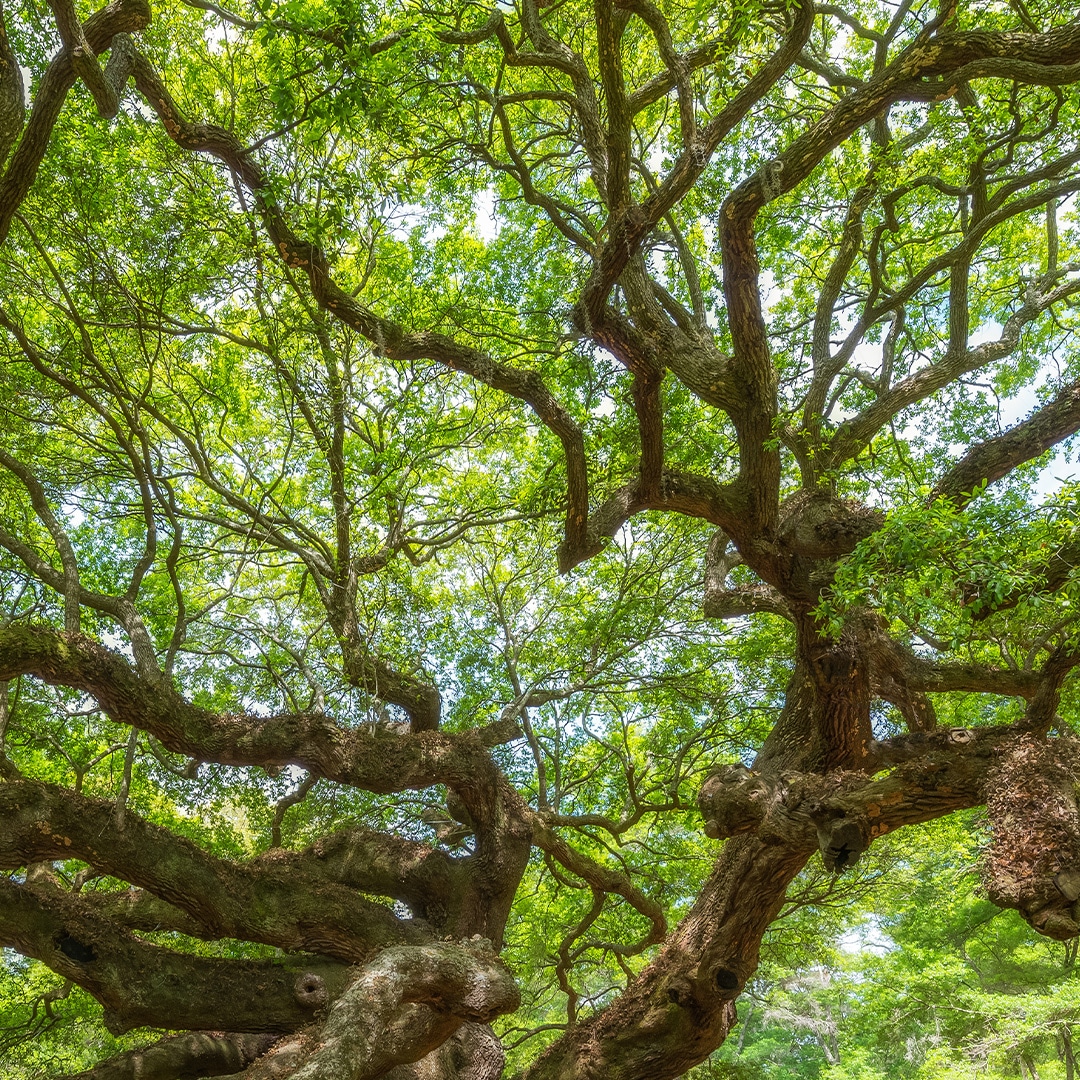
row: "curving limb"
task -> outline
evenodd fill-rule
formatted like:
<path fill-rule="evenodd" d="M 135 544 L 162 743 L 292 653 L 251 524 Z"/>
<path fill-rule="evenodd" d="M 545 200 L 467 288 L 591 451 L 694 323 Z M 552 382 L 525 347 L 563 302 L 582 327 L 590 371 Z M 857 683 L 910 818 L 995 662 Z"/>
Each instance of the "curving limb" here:
<path fill-rule="evenodd" d="M 1020 465 L 1041 455 L 1080 430 L 1080 384 L 1074 383 L 1063 388 L 1052 401 L 1038 408 L 1028 417 L 1000 435 L 973 446 L 936 484 L 933 496 L 948 499 L 958 508 L 963 508 L 970 500 L 974 491 L 984 484 L 992 484 Z"/>
<path fill-rule="evenodd" d="M 567 542 L 580 545 L 586 529 L 588 498 L 588 478 L 582 430 L 537 372 L 517 369 L 439 333 L 426 331 L 408 332 L 392 321 L 381 317 L 335 283 L 329 261 L 320 247 L 300 238 L 290 227 L 285 211 L 274 199 L 265 172 L 233 134 L 212 125 L 190 122 L 182 114 L 158 74 L 143 55 L 137 52 L 134 67 L 135 86 L 161 119 L 169 136 L 185 150 L 214 156 L 228 166 L 253 195 L 268 236 L 286 264 L 306 274 L 319 307 L 362 334 L 386 356 L 401 360 L 429 359 L 451 370 L 456 370 L 528 404 L 540 420 L 559 438 L 566 460 L 568 502 L 566 520 Z"/>
<path fill-rule="evenodd" d="M 387 950 L 360 970 L 348 989 L 333 1002 L 318 1032 L 284 1044 L 243 1073 L 245 1080 L 263 1080 L 282 1075 L 274 1058 L 284 1058 L 290 1080 L 373 1080 L 395 1068 L 417 1062 L 438 1048 L 466 1023 L 481 1025 L 517 1007 L 520 999 L 516 985 L 504 965 L 491 953 L 490 944 L 477 939 L 456 945 L 442 944 Z M 484 1040 L 480 1032 L 469 1032 L 475 1040 Z"/>
<path fill-rule="evenodd" d="M 39 166 L 47 150 L 52 132 L 59 118 L 66 96 L 78 77 L 69 50 L 65 48 L 51 62 L 38 87 L 29 118 L 22 130 L 0 182 L 0 242 L 6 239 L 13 217 L 31 187 Z M 109 48 L 116 35 L 135 33 L 149 24 L 151 13 L 146 0 L 115 0 L 90 16 L 80 27 L 90 55 L 95 56 Z"/>
<path fill-rule="evenodd" d="M 21 69 L 10 43 L 3 9 L 0 5 L 0 169 L 4 164 L 10 149 L 15 143 L 23 127 L 25 111 L 24 90 Z"/>
<path fill-rule="evenodd" d="M 179 1080 L 186 1077 L 221 1076 L 239 1073 L 273 1046 L 279 1036 L 208 1032 L 193 1033 L 165 1038 L 143 1049 L 126 1052 L 103 1062 L 91 1069 L 75 1074 L 69 1074 L 59 1080 Z"/>
<path fill-rule="evenodd" d="M 395 917 L 387 908 L 333 882 L 312 876 L 302 888 L 296 858 L 281 866 L 272 857 L 244 866 L 218 859 L 165 828 L 152 825 L 128 811 L 119 829 L 112 803 L 76 795 L 54 786 L 24 780 L 0 784 L 0 816 L 5 834 L 0 846 L 0 868 L 15 869 L 41 860 L 78 858 L 100 871 L 143 888 L 189 916 L 203 931 L 201 936 L 259 941 L 286 949 L 316 951 L 346 962 L 361 960 L 381 945 L 427 940 L 425 931 Z"/>
<path fill-rule="evenodd" d="M 531 990 L 545 966 L 566 1021 L 521 1080 L 668 1080 L 692 1070 L 723 1041 L 792 881 L 816 854 L 837 881 L 881 834 L 985 802 L 995 836 L 983 868 L 989 893 L 1052 937 L 1080 933 L 1075 747 L 1064 732 L 1077 651 L 1071 593 L 1080 544 L 1024 554 L 1032 587 L 980 608 L 913 543 L 887 566 L 898 580 L 848 606 L 836 583 L 897 511 L 925 511 L 927 491 L 962 510 L 972 495 L 1080 431 L 1076 384 L 1000 435 L 969 435 L 992 416 L 971 377 L 1016 380 L 1069 352 L 1080 282 L 1066 213 L 1080 187 L 1074 99 L 1080 80 L 1080 25 L 1059 7 L 1042 22 L 1013 4 L 853 6 L 797 0 L 702 10 L 650 0 L 372 8 L 370 25 L 326 10 L 233 12 L 217 0 L 187 0 L 135 48 L 148 8 L 122 0 L 81 21 L 71 0 L 50 0 L 63 48 L 35 71 L 30 116 L 13 66 L 27 31 L 5 0 L 0 38 L 0 237 L 6 237 L 0 316 L 0 736 L 0 939 L 95 995 L 114 1031 L 167 1023 L 190 1033 L 100 1065 L 86 1080 L 193 1072 L 316 1080 L 496 1080 L 506 1061 L 490 1022 L 520 1006 L 513 980 L 497 958 L 534 881 L 577 889 L 574 923 L 522 961 Z M 233 858 L 154 823 L 190 806 L 232 826 L 205 802 L 232 782 L 245 785 Z M 695 898 L 672 897 L 658 837 L 685 835 L 697 786 L 709 869 Z M 146 221 L 103 223 L 62 168 L 99 149 L 119 205 L 146 207 Z M 959 693 L 1011 699 L 1011 727 L 941 727 Z M 423 210 L 430 178 L 452 193 L 433 254 L 396 227 Z M 69 90 L 81 79 L 112 123 L 56 140 Z M 878 701 L 894 704 L 908 733 L 877 741 Z M 74 792 L 40 780 L 45 753 L 76 774 Z M 223 960 L 234 941 L 276 953 L 268 960 Z M 473 218 L 495 199 L 498 236 Z M 69 133 L 97 122 L 73 101 Z M 589 1000 L 590 964 L 612 982 Z M 133 78 L 138 108 L 117 109 Z M 965 443 L 944 467 L 945 438 Z"/>
<path fill-rule="evenodd" d="M 80 898 L 46 885 L 19 884 L 0 876 L 0 943 L 38 960 L 87 991 L 103 1005 L 105 1025 L 116 1034 L 144 1026 L 177 1030 L 219 1030 L 222 1016 L 229 1015 L 235 1029 L 248 1032 L 291 1032 L 311 1022 L 321 1002 L 310 1000 L 303 988 L 308 977 L 318 978 L 324 990 L 323 1000 L 336 997 L 350 981 L 347 965 L 311 957 L 290 957 L 277 961 L 243 961 L 194 956 L 147 943 L 98 914 Z"/>
<path fill-rule="evenodd" d="M 11 626 L 0 631 L 0 679 L 31 673 L 45 682 L 77 688 L 93 695 L 112 719 L 153 735 L 168 749 L 200 760 L 239 765 L 301 765 L 316 775 L 376 791 L 399 791 L 442 783 L 461 788 L 476 810 L 477 821 L 485 820 L 485 800 L 494 798 L 495 772 L 486 748 L 520 736 L 516 725 L 497 722 L 477 732 L 459 735 L 425 732 L 406 737 L 393 733 L 343 729 L 324 714 L 286 714 L 276 717 L 247 717 L 237 714 L 216 714 L 185 702 L 174 690 L 143 680 L 124 658 L 87 639 L 39 627 Z"/>
<path fill-rule="evenodd" d="M 110 59 L 104 71 L 99 65 L 94 48 L 90 44 L 75 10 L 73 0 L 50 0 L 58 30 L 68 53 L 73 71 L 83 80 L 94 99 L 101 118 L 112 119 L 118 111 L 120 96 L 134 66 L 133 44 L 127 34 L 118 34 L 112 39 Z"/>

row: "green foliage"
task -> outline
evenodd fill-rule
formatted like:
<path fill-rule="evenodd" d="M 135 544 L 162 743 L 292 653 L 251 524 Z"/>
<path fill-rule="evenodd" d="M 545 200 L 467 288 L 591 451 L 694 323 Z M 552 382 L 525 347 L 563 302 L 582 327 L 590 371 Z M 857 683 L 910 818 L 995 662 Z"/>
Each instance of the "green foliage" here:
<path fill-rule="evenodd" d="M 861 870 L 872 886 L 862 893 L 843 891 L 846 902 L 839 910 L 814 902 L 783 917 L 766 940 L 763 965 L 740 1012 L 739 1032 L 691 1077 L 738 1076 L 740 1068 L 765 1077 L 876 1080 L 880 1077 L 926 1080 L 933 1078 L 1016 1077 L 1020 1056 L 1043 1076 L 1064 1078 L 1063 1041 L 1080 1021 L 1080 981 L 1074 946 L 1040 939 L 1013 912 L 1003 913 L 980 896 L 974 871 L 979 845 L 978 821 L 967 815 L 899 833 L 875 846 L 872 865 Z M 802 926 L 801 933 L 783 933 L 786 918 Z"/>
<path fill-rule="evenodd" d="M 143 99 L 130 95 L 107 123 L 78 83 L 0 254 L 0 448 L 33 470 L 57 527 L 31 505 L 25 480 L 0 467 L 0 531 L 0 597 L 0 622 L 65 623 L 60 532 L 69 541 L 85 591 L 134 604 L 167 677 L 197 706 L 224 713 L 326 712 L 350 730 L 390 730 L 404 718 L 365 674 L 373 657 L 441 690 L 445 732 L 469 732 L 508 715 L 526 735 L 492 754 L 524 801 L 560 822 L 580 854 L 630 879 L 673 925 L 688 912 L 718 857 L 694 805 L 704 774 L 718 763 L 751 762 L 780 714 L 798 636 L 787 622 L 763 613 L 722 623 L 701 615 L 708 515 L 641 513 L 612 529 L 586 567 L 559 577 L 568 472 L 562 442 L 518 398 L 416 350 L 404 357 L 324 311 L 300 268 L 283 263 L 259 214 L 276 199 L 297 236 L 321 246 L 344 294 L 417 335 L 442 335 L 543 383 L 582 432 L 594 510 L 642 474 L 637 381 L 574 309 L 613 224 L 581 139 L 564 64 L 525 64 L 492 34 L 461 44 L 491 13 L 487 5 L 337 0 L 252 0 L 228 8 L 192 2 L 160 10 L 137 40 L 186 115 L 228 130 L 266 171 L 257 196 L 226 167 L 176 146 Z M 1080 125 L 1075 87 L 975 78 L 967 95 L 922 83 L 827 153 L 807 181 L 764 206 L 754 231 L 777 408 L 755 453 L 776 463 L 782 497 L 806 487 L 883 510 L 883 527 L 819 571 L 827 581 L 806 605 L 834 641 L 867 609 L 922 656 L 1032 670 L 1076 637 L 1079 484 L 1047 485 L 1048 454 L 1037 454 L 965 502 L 935 495 L 935 484 L 970 445 L 990 438 L 1078 377 L 1076 304 L 1061 302 L 1026 321 L 1014 344 L 898 405 L 847 457 L 834 455 L 888 389 L 950 362 L 950 258 L 970 240 L 966 346 L 997 342 L 1040 283 L 1074 281 L 1080 247 L 1073 175 Z M 1044 942 L 979 896 L 972 873 L 986 832 L 971 814 L 883 839 L 852 875 L 834 880 L 814 861 L 794 885 L 739 1010 L 743 1025 L 693 1078 L 912 1080 L 1015 1076 L 1021 1058 L 1057 1080 L 1060 1050 L 1080 1012 L 1075 952 Z M 109 799 L 229 860 L 305 846 L 351 824 L 386 830 L 470 857 L 470 838 L 449 845 L 431 826 L 448 793 L 440 787 L 383 795 L 319 781 L 295 803 L 303 771 L 198 765 L 111 720 L 87 695 L 22 677 L 2 689 L 2 751 L 27 776 Z M 879 43 L 897 18 L 896 51 L 917 40 L 929 8 L 861 0 L 819 12 L 801 59 L 731 131 L 690 189 L 646 239 L 642 255 L 665 311 L 726 355 L 731 349 L 717 214 L 728 195 L 880 68 Z M 656 954 L 644 917 L 612 893 L 600 905 L 584 882 L 535 851 L 519 887 L 505 948 L 526 1004 L 500 1027 L 513 1067 L 612 1000 Z M 149 1036 L 110 1037 L 92 1000 L 37 963 L 5 951 L 0 970 L 0 1070 L 18 1080 L 74 1071 Z M 689 79 L 695 106 L 714 116 L 775 51 L 795 4 L 656 1 L 680 53 L 713 43 Z M 665 465 L 724 485 L 747 471 L 734 421 L 670 370 L 661 388 Z M 672 96 L 659 95 L 639 109 L 631 136 L 633 199 L 644 204 L 687 148 Z M 958 4 L 955 30 L 1014 30 L 1024 18 L 1062 26 L 1069 5 L 980 3 Z M 11 41 L 39 88 L 56 36 L 45 5 L 25 4 L 9 20 Z M 541 4 L 546 31 L 598 70 L 594 4 Z M 939 722 L 962 727 L 1012 722 L 1024 703 L 983 694 L 934 694 Z M 655 31 L 636 17 L 627 21 L 622 79 L 634 91 L 660 72 Z M 854 196 L 868 187 L 858 252 L 827 310 L 817 312 Z M 619 318 L 643 320 L 650 356 L 670 360 L 647 301 L 620 284 L 610 301 Z M 83 603 L 80 630 L 124 653 L 134 645 L 105 604 Z M 809 404 L 816 321 L 840 365 L 817 412 Z M 158 936 L 177 949 L 229 957 L 261 954 L 262 945 Z M 65 886 L 96 892 L 127 888 L 72 861 L 55 866 Z M 898 710 L 875 701 L 875 735 L 899 731 Z M 519 53 L 530 49 L 516 9 L 499 3 Z M 998 217 L 975 220 L 979 169 Z M 1076 727 L 1076 689 L 1066 688 L 1055 723 Z M 762 584 L 745 565 L 724 579 L 736 590 Z"/>

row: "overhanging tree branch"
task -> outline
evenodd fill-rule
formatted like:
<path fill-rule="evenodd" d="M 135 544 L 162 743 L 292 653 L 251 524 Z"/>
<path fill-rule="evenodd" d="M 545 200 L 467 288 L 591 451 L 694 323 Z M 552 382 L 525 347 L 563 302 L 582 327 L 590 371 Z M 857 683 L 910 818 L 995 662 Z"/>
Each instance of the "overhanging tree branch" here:
<path fill-rule="evenodd" d="M 63 49 L 53 60 L 43 77 L 35 95 L 32 110 L 0 182 L 0 244 L 7 236 L 12 218 L 30 189 L 49 144 L 49 140 L 68 92 L 78 78 L 68 49 Z M 96 55 L 108 48 L 116 35 L 137 32 L 149 24 L 151 13 L 146 0 L 116 0 L 92 15 L 81 26 L 90 52 Z"/>
<path fill-rule="evenodd" d="M 0 875 L 0 943 L 40 960 L 54 971 L 83 987 L 104 1006 L 106 1026 L 117 1034 L 141 1026 L 195 1030 L 220 1030 L 223 1016 L 228 1016 L 235 1030 L 253 1032 L 291 1032 L 311 1022 L 319 1005 L 341 993 L 349 979 L 347 966 L 311 957 L 291 957 L 276 961 L 242 961 L 193 956 L 146 943 L 98 915 L 81 898 L 50 889 L 18 884 Z M 315 978 L 323 989 L 321 1000 L 315 1001 L 305 988 Z"/>
<path fill-rule="evenodd" d="M 235 1033 L 199 1032 L 166 1038 L 143 1049 L 126 1052 L 83 1072 L 66 1076 L 61 1080 L 179 1080 L 184 1077 L 221 1076 L 238 1073 L 267 1051 L 277 1039 L 277 1035 L 256 1035 Z"/>
<path fill-rule="evenodd" d="M 514 368 L 439 333 L 428 331 L 407 332 L 392 321 L 378 316 L 335 283 L 327 257 L 320 247 L 300 239 L 290 228 L 283 210 L 274 199 L 262 169 L 229 131 L 210 125 L 185 120 L 162 81 L 144 56 L 137 53 L 134 70 L 135 85 L 161 118 L 170 137 L 186 150 L 213 155 L 229 167 L 256 197 L 256 205 L 272 243 L 287 264 L 306 273 L 318 306 L 367 337 L 384 355 L 397 360 L 429 359 L 450 369 L 463 372 L 528 404 L 539 418 L 559 439 L 566 459 L 568 503 L 565 532 L 569 543 L 579 547 L 586 528 L 588 500 L 588 478 L 581 430 L 538 373 Z"/>
<path fill-rule="evenodd" d="M 188 914 L 214 936 L 259 941 L 286 949 L 315 951 L 349 963 L 364 959 L 375 948 L 392 944 L 424 942 L 428 935 L 419 927 L 395 917 L 390 910 L 330 881 L 309 880 L 303 887 L 296 863 L 287 870 L 268 858 L 260 864 L 239 865 L 218 859 L 166 829 L 149 823 L 128 811 L 121 829 L 116 826 L 112 805 L 51 786 L 25 781 L 0 784 L 0 815 L 5 834 L 0 844 L 0 869 L 15 869 L 43 859 L 79 858 L 99 870 L 144 888 Z"/>
<path fill-rule="evenodd" d="M 169 688 L 145 683 L 123 658 L 84 638 L 72 638 L 44 628 L 12 626 L 0 631 L 0 679 L 30 673 L 48 683 L 72 687 L 93 695 L 114 720 L 153 734 L 166 748 L 201 760 L 238 765 L 300 765 L 319 776 L 375 791 L 392 792 L 444 783 L 464 790 L 478 805 L 478 819 L 483 820 L 484 798 L 490 798 L 495 774 L 486 747 L 519 737 L 517 726 L 498 722 L 476 732 L 458 735 L 424 732 L 409 736 L 342 728 L 323 714 L 287 714 L 277 717 L 248 717 L 238 714 L 216 714 L 189 704 Z"/>
<path fill-rule="evenodd" d="M 948 499 L 960 510 L 970 501 L 973 492 L 981 485 L 994 483 L 1018 466 L 1039 456 L 1080 429 L 1080 384 L 1074 383 L 1062 389 L 1053 401 L 1035 410 L 1029 417 L 998 436 L 973 446 L 937 483 L 932 496 Z"/>

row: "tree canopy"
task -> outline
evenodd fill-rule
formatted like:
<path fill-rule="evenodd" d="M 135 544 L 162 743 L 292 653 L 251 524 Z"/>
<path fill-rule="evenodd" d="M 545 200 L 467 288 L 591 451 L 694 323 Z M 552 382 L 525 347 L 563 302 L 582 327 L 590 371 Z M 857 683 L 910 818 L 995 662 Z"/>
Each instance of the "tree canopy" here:
<path fill-rule="evenodd" d="M 1060 478 L 1079 419 L 1080 20 L 1051 0 L 579 0 L 459 3 L 359 0 L 113 0 L 102 8 L 7 0 L 0 10 L 0 1006 L 12 1076 L 444 1080 L 650 1080 L 699 1075 L 963 1076 L 964 1055 L 1033 1076 L 1050 1059 L 1072 1080 L 1080 989 L 1071 972 L 1080 925 L 1080 822 L 1074 669 L 1080 662 L 1080 484 Z"/>

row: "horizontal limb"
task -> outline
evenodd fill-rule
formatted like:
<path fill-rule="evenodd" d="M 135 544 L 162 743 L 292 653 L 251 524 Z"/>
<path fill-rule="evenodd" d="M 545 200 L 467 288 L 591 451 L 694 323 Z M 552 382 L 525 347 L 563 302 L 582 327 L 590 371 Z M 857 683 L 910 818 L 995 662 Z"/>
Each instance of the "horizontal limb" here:
<path fill-rule="evenodd" d="M 272 961 L 228 960 L 180 953 L 145 942 L 94 912 L 80 897 L 44 886 L 21 884 L 0 875 L 0 944 L 36 959 L 84 989 L 103 1005 L 105 1027 L 117 1034 L 142 1026 L 171 1029 L 220 1030 L 225 1027 L 248 1032 L 292 1032 L 310 1023 L 318 1007 L 342 993 L 350 978 L 347 965 L 310 957 L 290 957 Z M 315 979 L 322 994 L 307 991 Z"/>
<path fill-rule="evenodd" d="M 181 1080 L 187 1078 L 232 1075 L 243 1070 L 273 1045 L 279 1036 L 213 1032 L 200 1032 L 165 1038 L 142 1049 L 129 1051 L 102 1062 L 92 1069 L 60 1078 L 60 1080 Z"/>
<path fill-rule="evenodd" d="M 287 869 L 272 857 L 242 865 L 213 856 L 188 840 L 127 811 L 121 828 L 117 826 L 114 803 L 85 797 L 52 785 L 26 780 L 0 784 L 0 868 L 15 869 L 42 860 L 77 858 L 106 873 L 146 889 L 192 917 L 213 936 L 260 942 L 285 949 L 317 952 L 348 962 L 360 961 L 381 945 L 427 941 L 427 934 L 416 924 L 397 918 L 390 909 L 332 881 L 305 880 L 295 864 Z"/>
<path fill-rule="evenodd" d="M 298 765 L 319 776 L 382 794 L 442 784 L 460 788 L 478 825 L 484 821 L 483 797 L 491 795 L 498 775 L 487 751 L 490 746 L 520 737 L 516 725 L 498 722 L 476 732 L 454 735 L 431 731 L 407 735 L 346 729 L 322 713 L 291 713 L 268 717 L 215 713 L 191 704 L 170 688 L 144 680 L 123 657 L 86 638 L 36 626 L 11 626 L 0 630 L 0 680 L 30 674 L 47 683 L 78 689 L 92 696 L 113 721 L 153 734 L 167 749 L 204 761 L 222 764 L 270 766 Z"/>

